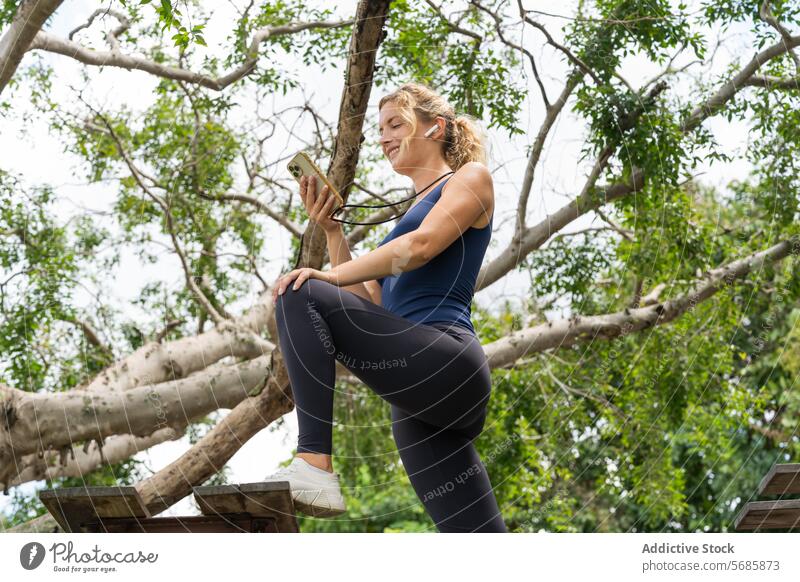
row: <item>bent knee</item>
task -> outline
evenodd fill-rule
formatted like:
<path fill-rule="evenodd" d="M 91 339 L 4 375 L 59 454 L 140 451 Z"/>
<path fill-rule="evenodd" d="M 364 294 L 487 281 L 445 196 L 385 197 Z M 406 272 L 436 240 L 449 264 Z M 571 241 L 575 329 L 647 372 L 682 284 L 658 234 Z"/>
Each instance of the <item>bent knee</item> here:
<path fill-rule="evenodd" d="M 339 287 L 329 282 L 318 279 L 313 279 L 313 278 L 305 281 L 297 292 L 305 291 L 305 294 L 310 295 L 316 295 L 322 293 L 336 293 L 339 291 Z"/>
<path fill-rule="evenodd" d="M 290 284 L 279 297 L 289 298 L 300 297 L 306 298 L 311 297 L 322 297 L 337 293 L 339 289 L 336 285 L 319 279 L 312 278 L 303 282 L 299 289 L 293 290 L 294 283 Z"/>
<path fill-rule="evenodd" d="M 326 305 L 329 299 L 336 296 L 338 288 L 336 285 L 317 279 L 310 279 L 303 282 L 299 289 L 293 291 L 291 283 L 283 292 L 277 296 L 276 305 L 276 320 L 279 325 L 285 323 L 286 316 L 298 311 L 305 312 L 309 309 L 309 300 L 313 303 L 315 307 Z"/>

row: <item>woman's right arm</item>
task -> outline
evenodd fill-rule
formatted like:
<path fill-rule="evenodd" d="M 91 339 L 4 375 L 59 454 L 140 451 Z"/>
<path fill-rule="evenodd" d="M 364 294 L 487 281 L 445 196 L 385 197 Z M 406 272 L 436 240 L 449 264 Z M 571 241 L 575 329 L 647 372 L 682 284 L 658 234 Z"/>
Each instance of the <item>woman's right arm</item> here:
<path fill-rule="evenodd" d="M 340 223 L 336 223 L 336 227 L 325 231 L 327 237 L 328 253 L 331 260 L 331 266 L 334 267 L 352 260 L 352 256 L 342 229 Z M 341 287 L 369 300 L 378 305 L 381 305 L 381 288 L 377 281 L 372 280 Z"/>
<path fill-rule="evenodd" d="M 316 182 L 305 177 L 301 179 L 300 194 L 310 219 L 315 221 L 326 233 L 328 252 L 331 262 L 331 268 L 352 260 L 352 256 L 340 223 L 331 219 L 330 216 L 335 198 L 328 190 L 327 185 L 323 187 L 319 194 L 316 193 Z M 377 281 L 373 280 L 342 287 L 376 304 L 381 306 L 381 287 Z"/>

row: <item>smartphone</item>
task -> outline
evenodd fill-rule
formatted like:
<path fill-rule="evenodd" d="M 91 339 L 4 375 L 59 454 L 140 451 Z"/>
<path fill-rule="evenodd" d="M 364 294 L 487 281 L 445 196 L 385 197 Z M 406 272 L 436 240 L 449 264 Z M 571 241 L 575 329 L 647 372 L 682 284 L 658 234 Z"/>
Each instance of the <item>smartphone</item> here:
<path fill-rule="evenodd" d="M 309 176 L 315 179 L 315 193 L 318 195 L 321 191 L 323 186 L 327 185 L 330 192 L 336 197 L 331 214 L 335 213 L 338 208 L 344 205 L 343 198 L 320 169 L 306 152 L 300 151 L 290 160 L 287 166 L 290 173 L 299 184 L 300 180 L 303 176 Z"/>

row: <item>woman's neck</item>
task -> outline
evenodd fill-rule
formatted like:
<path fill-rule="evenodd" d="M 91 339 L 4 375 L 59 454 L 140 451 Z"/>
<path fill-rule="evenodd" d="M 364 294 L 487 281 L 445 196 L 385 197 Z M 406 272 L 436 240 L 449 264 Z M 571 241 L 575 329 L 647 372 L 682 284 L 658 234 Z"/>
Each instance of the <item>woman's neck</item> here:
<path fill-rule="evenodd" d="M 440 181 L 439 178 L 445 179 L 448 177 L 442 175 L 450 173 L 454 170 L 447 165 L 443 165 L 437 168 L 420 168 L 410 175 L 414 185 L 414 191 L 424 196 L 425 192 L 420 192 L 425 188 L 430 186 L 426 192 L 436 187 Z M 435 181 L 435 183 L 430 184 Z"/>

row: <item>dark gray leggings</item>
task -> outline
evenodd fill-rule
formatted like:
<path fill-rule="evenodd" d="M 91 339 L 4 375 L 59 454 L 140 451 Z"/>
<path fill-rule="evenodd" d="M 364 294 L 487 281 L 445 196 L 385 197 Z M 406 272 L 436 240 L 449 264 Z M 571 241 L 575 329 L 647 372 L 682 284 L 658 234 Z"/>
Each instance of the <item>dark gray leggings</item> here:
<path fill-rule="evenodd" d="M 507 532 L 486 470 L 472 442 L 482 431 L 491 390 L 491 378 L 485 354 L 476 336 L 468 329 L 449 323 L 422 324 L 395 314 L 347 290 L 317 279 L 308 279 L 295 291 L 291 284 L 277 300 L 276 313 L 280 348 L 287 367 L 298 416 L 299 434 L 297 452 L 332 454 L 332 431 L 335 367 L 336 359 L 391 405 L 392 430 L 403 465 L 418 496 L 440 532 Z"/>

